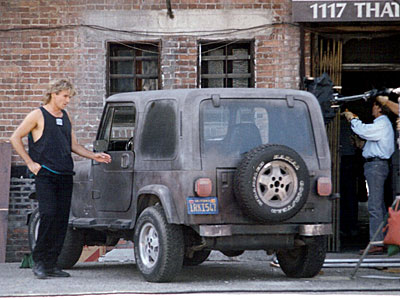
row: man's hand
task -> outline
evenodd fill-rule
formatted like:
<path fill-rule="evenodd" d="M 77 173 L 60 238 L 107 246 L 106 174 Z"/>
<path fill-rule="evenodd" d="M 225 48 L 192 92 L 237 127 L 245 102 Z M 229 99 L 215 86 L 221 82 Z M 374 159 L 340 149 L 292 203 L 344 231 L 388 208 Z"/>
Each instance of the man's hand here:
<path fill-rule="evenodd" d="M 108 154 L 101 152 L 103 153 L 94 153 L 94 157 L 93 159 L 98 162 L 103 163 L 110 163 L 111 161 L 111 156 Z"/>
<path fill-rule="evenodd" d="M 27 166 L 30 171 L 36 176 L 40 170 L 42 168 L 40 164 L 32 161 L 32 162 L 27 163 Z"/>
<path fill-rule="evenodd" d="M 388 96 L 378 96 L 377 95 L 376 100 L 382 104 L 383 105 L 387 105 L 387 104 L 389 100 Z"/>
<path fill-rule="evenodd" d="M 343 117 L 344 115 L 348 122 L 349 120 L 349 123 L 352 119 L 358 117 L 355 114 L 350 111 L 349 112 L 346 108 L 346 111 L 342 112 L 341 114 Z"/>

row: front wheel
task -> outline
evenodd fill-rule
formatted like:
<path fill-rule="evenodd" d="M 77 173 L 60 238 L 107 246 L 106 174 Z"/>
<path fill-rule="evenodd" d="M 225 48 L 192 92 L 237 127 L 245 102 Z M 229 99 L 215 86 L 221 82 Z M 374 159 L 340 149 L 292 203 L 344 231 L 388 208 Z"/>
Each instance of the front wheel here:
<path fill-rule="evenodd" d="M 37 207 L 31 214 L 29 218 L 28 229 L 28 238 L 30 250 L 33 251 L 34 248 L 36 244 L 36 241 L 38 236 L 40 221 L 40 217 L 39 210 Z"/>
<path fill-rule="evenodd" d="M 173 224 L 169 224 L 166 219 L 163 209 L 159 204 L 145 209 L 139 217 L 135 228 L 134 237 L 134 248 L 136 263 L 141 273 L 146 280 L 150 282 L 164 282 L 171 281 L 176 274 L 181 270 L 183 264 L 184 254 L 184 245 L 183 232 L 181 226 Z"/>
<path fill-rule="evenodd" d="M 63 269 L 69 269 L 73 267 L 78 261 L 81 255 L 84 245 L 83 233 L 78 230 L 74 230 L 72 227 L 68 227 L 63 246 L 60 254 L 57 261 L 58 266 Z"/>
<path fill-rule="evenodd" d="M 83 249 L 84 243 L 83 236 L 81 232 L 70 227 L 68 227 L 62 250 L 59 256 L 57 261 L 57 265 L 61 268 L 65 269 L 72 268 L 78 261 L 81 255 Z M 40 223 L 40 217 L 39 210 L 37 207 L 32 213 L 29 219 L 28 230 L 28 238 L 31 252 L 34 249 L 38 235 Z"/>
<path fill-rule="evenodd" d="M 297 278 L 310 278 L 316 276 L 320 271 L 323 265 L 326 256 L 327 246 L 327 241 L 326 236 L 316 236 L 318 237 L 306 238 L 304 246 L 298 247 L 291 249 L 279 250 L 277 253 L 277 259 L 282 270 L 288 277 Z"/>

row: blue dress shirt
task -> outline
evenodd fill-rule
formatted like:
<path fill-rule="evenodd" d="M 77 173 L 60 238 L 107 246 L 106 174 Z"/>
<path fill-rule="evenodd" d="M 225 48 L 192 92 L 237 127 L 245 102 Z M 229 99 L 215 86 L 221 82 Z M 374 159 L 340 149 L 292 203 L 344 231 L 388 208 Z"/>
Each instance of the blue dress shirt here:
<path fill-rule="evenodd" d="M 366 140 L 366 144 L 364 145 L 362 154 L 364 158 L 368 158 L 377 157 L 383 159 L 389 159 L 394 151 L 394 133 L 392 125 L 389 119 L 386 115 L 382 115 L 376 118 L 375 118 L 372 124 L 365 124 L 360 120 L 354 117 L 351 121 L 351 127 L 354 132 L 362 138 Z"/>

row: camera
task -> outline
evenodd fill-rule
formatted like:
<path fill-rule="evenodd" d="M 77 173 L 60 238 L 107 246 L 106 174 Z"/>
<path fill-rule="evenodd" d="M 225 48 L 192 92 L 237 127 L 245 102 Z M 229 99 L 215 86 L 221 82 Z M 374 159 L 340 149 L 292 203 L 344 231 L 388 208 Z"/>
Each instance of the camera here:
<path fill-rule="evenodd" d="M 381 89 L 374 89 L 370 91 L 371 93 L 371 94 L 370 98 L 374 98 L 378 96 L 386 96 L 391 100 L 397 102 L 399 95 L 393 92 L 394 89 L 392 88 L 383 88 Z"/>

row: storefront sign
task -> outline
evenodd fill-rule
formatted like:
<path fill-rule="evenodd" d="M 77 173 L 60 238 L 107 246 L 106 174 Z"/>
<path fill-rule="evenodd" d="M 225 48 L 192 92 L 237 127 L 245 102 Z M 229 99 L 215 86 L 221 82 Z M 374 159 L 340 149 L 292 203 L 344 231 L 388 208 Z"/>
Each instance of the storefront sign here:
<path fill-rule="evenodd" d="M 294 22 L 344 22 L 387 21 L 400 21 L 400 2 L 394 1 L 377 0 L 375 1 L 350 0 L 336 1 L 311 0 L 292 0 L 292 18 Z"/>

